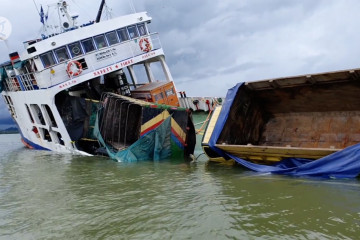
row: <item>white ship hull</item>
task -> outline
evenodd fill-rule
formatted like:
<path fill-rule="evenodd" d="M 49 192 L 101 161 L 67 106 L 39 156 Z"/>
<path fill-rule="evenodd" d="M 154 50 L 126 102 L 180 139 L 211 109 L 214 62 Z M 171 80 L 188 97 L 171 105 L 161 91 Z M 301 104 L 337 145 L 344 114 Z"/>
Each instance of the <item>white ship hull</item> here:
<path fill-rule="evenodd" d="M 11 61 L 0 65 L 1 74 L 2 94 L 11 114 L 19 129 L 24 144 L 29 148 L 67 153 L 91 155 L 102 147 L 106 147 L 108 154 L 109 150 L 108 144 L 114 146 L 128 146 L 149 131 L 144 128 L 152 129 L 160 124 L 164 119 L 154 118 L 162 111 L 170 112 L 166 115 L 170 117 L 178 105 L 177 95 L 171 74 L 165 60 L 164 53 L 157 33 L 149 33 L 146 26 L 151 22 L 151 18 L 144 12 L 128 15 L 105 21 L 70 27 L 64 24 L 68 28 L 57 34 L 53 34 L 25 43 L 25 51 L 19 55 L 15 53 L 10 54 Z M 97 114 L 99 108 L 110 109 L 114 107 L 107 105 L 111 96 L 120 115 L 122 110 L 120 105 L 116 106 L 117 100 L 130 104 L 138 104 L 139 109 L 151 107 L 151 103 L 137 102 L 130 98 L 120 99 L 121 95 L 126 96 L 131 96 L 131 92 L 148 83 L 157 83 L 159 93 L 155 92 L 152 100 L 145 95 L 146 100 L 162 103 L 171 102 L 175 107 L 168 110 L 164 107 L 148 112 L 146 116 L 139 114 L 131 118 L 132 113 L 127 112 L 126 121 L 138 122 L 135 129 L 125 129 L 125 138 L 118 136 L 117 142 L 104 136 L 100 139 L 104 140 L 102 146 L 92 132 L 94 125 L 93 117 L 100 118 Z M 172 117 L 171 126 L 172 138 L 187 155 L 192 154 L 195 143 L 188 144 L 189 139 L 187 130 L 192 122 L 188 122 L 187 111 L 179 109 L 176 124 L 176 117 Z M 118 117 L 113 122 L 119 121 L 116 126 L 108 123 L 114 117 L 103 115 L 103 121 L 107 121 L 107 127 L 97 125 L 101 134 L 105 134 L 113 129 L 119 133 L 124 130 L 123 121 Z M 156 64 L 157 72 L 162 69 L 162 79 L 155 78 L 151 67 Z M 60 0 L 58 5 L 64 12 L 69 11 L 66 1 Z M 166 83 L 167 89 L 162 89 L 162 82 Z M 127 131 L 135 131 L 134 134 L 127 134 Z M 139 74 L 139 66 L 144 70 Z"/>

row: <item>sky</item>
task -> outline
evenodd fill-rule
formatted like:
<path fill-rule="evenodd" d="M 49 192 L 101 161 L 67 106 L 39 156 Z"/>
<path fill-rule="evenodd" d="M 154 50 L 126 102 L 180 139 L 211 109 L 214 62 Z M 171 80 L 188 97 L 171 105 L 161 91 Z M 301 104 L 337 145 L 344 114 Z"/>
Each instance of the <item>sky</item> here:
<path fill-rule="evenodd" d="M 224 0 L 220 1 L 198 0 L 194 1 L 158 0 L 107 0 L 107 5 L 112 11 L 113 18 L 128 13 L 146 11 L 153 18 L 150 28 L 152 32 L 159 32 L 166 59 L 178 91 L 185 91 L 188 96 L 214 96 L 221 97 L 226 95 L 227 90 L 239 82 L 250 81 L 355 68 L 360 67 L 360 32 L 357 25 L 360 21 L 360 1 L 356 0 Z M 0 17 L 6 17 L 12 24 L 12 34 L 6 44 L 0 41 L 0 62 L 7 61 L 9 52 L 22 50 L 22 42 L 40 36 L 41 22 L 33 0 L 10 1 L 1 0 Z M 72 6 L 72 10 L 80 14 L 80 21 L 87 22 L 95 18 L 101 0 L 67 0 Z M 9 112 L 0 100 L 0 128 L 9 120 Z M 54 1 L 35 0 L 36 4 L 45 6 Z"/>

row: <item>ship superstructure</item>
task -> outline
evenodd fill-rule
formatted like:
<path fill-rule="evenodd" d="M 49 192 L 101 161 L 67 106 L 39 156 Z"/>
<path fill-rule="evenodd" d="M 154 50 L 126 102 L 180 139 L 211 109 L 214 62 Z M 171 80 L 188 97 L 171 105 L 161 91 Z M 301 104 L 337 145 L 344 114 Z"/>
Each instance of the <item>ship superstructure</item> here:
<path fill-rule="evenodd" d="M 65 1 L 58 1 L 57 6 L 64 16 L 59 33 L 52 33 L 24 43 L 25 51 L 19 54 L 15 52 L 10 54 L 11 61 L 0 66 L 1 73 L 2 95 L 12 116 L 19 128 L 24 143 L 31 148 L 52 150 L 63 152 L 81 152 L 85 148 L 79 147 L 78 140 L 86 138 L 86 133 L 91 127 L 91 115 L 97 110 L 92 105 L 106 104 L 106 97 L 109 93 L 131 97 L 131 91 L 148 83 L 156 83 L 157 87 L 163 85 L 167 87 L 156 96 L 143 96 L 142 101 L 169 99 L 166 105 L 178 106 L 177 96 L 173 80 L 165 59 L 158 33 L 149 33 L 148 26 L 152 20 L 146 12 L 135 13 L 99 22 L 99 15 L 95 21 L 80 25 L 76 23 L 77 15 L 72 15 L 67 12 L 68 6 Z M 154 65 L 160 70 L 162 79 L 155 78 L 152 69 Z M 90 142 L 95 140 L 88 135 Z M 91 149 L 85 152 L 93 153 Z"/>

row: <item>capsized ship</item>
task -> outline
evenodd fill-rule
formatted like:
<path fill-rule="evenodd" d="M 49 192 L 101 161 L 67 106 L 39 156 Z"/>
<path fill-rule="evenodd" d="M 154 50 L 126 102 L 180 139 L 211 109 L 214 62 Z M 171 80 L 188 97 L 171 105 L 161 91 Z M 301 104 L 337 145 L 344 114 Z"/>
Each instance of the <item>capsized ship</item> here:
<path fill-rule="evenodd" d="M 224 104 L 215 109 L 205 133 L 202 143 L 205 152 L 209 157 L 211 161 L 234 161 L 254 171 L 286 174 L 298 176 L 304 175 L 332 177 L 355 177 L 359 175 L 360 169 L 360 68 L 340 71 L 321 73 L 251 82 L 240 83 L 228 91 Z"/>
<path fill-rule="evenodd" d="M 10 53 L 10 61 L 0 65 L 1 77 L 0 81 L 1 93 L 8 108 L 21 133 L 22 142 L 30 148 L 84 154 L 106 154 L 120 161 L 149 159 L 160 159 L 175 155 L 188 156 L 193 153 L 195 144 L 195 133 L 190 111 L 179 107 L 179 102 L 171 74 L 166 62 L 158 33 L 149 33 L 148 26 L 152 19 L 144 12 L 131 14 L 107 20 L 100 21 L 104 1 L 102 1 L 96 20 L 81 25 L 77 23 L 78 15 L 71 13 L 69 4 L 65 1 L 61 0 L 51 6 L 56 8 L 59 13 L 54 18 L 60 18 L 58 25 L 50 26 L 50 16 L 44 13 L 42 7 L 40 14 L 44 32 L 40 38 L 24 42 L 25 51 Z M 161 81 L 154 76 L 153 66 L 161 73 Z M 134 145 L 142 147 L 134 150 Z"/>

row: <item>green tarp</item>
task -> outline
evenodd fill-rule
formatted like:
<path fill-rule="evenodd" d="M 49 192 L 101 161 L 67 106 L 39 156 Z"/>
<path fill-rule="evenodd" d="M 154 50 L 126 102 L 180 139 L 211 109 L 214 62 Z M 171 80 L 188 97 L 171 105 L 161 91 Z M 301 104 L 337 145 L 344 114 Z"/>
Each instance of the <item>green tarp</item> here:
<path fill-rule="evenodd" d="M 120 162 L 131 162 L 148 160 L 152 160 L 156 161 L 164 159 L 171 157 L 172 153 L 171 138 L 171 116 L 165 119 L 163 123 L 153 130 L 147 134 L 143 136 L 130 146 L 124 150 L 118 151 L 114 150 L 111 146 L 107 145 L 101 135 L 99 128 L 99 120 L 97 115 L 94 133 L 101 145 L 105 147 L 109 156 L 111 158 Z"/>

